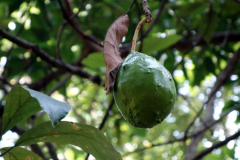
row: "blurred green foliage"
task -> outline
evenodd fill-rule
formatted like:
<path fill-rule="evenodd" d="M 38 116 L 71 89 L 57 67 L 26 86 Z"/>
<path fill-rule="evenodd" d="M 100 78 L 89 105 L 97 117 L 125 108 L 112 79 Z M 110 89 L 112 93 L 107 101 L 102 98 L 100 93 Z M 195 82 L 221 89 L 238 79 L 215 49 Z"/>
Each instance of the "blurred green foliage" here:
<path fill-rule="evenodd" d="M 239 38 L 231 38 L 232 35 L 240 35 L 240 3 L 236 0 L 169 0 L 164 7 L 159 19 L 147 36 L 142 42 L 142 51 L 160 61 L 173 75 L 177 87 L 178 95 L 177 101 L 171 115 L 159 125 L 151 129 L 140 129 L 132 127 L 122 117 L 115 104 L 112 109 L 102 131 L 109 139 L 117 151 L 123 155 L 124 160 L 129 160 L 184 159 L 186 149 L 183 142 L 175 142 L 171 144 L 154 146 L 168 141 L 182 138 L 186 129 L 209 95 L 217 76 L 225 67 L 228 61 L 240 46 Z M 62 11 L 57 0 L 37 0 L 33 1 L 21 0 L 0 0 L 0 27 L 10 33 L 37 45 L 49 55 L 57 59 L 57 47 L 58 39 L 62 59 L 66 62 L 80 67 L 85 71 L 93 75 L 98 75 L 102 80 L 100 85 L 95 84 L 88 80 L 74 74 L 50 96 L 70 104 L 72 109 L 65 120 L 73 121 L 98 127 L 102 121 L 108 106 L 112 98 L 112 94 L 105 96 L 104 85 L 104 78 L 106 69 L 103 62 L 103 55 L 101 51 L 97 52 L 93 51 L 88 55 L 83 55 L 89 47 L 69 24 L 62 30 L 61 39 L 58 38 L 60 27 L 65 21 Z M 39 90 L 46 94 L 58 85 L 66 76 L 66 72 L 54 77 L 42 85 L 43 79 L 58 71 L 58 68 L 51 66 L 29 50 L 25 50 L 0 36 L 0 71 L 1 75 L 0 88 L 1 105 L 4 106 L 6 98 L 11 87 L 4 79 L 12 85 L 19 84 L 28 87 L 32 84 L 38 84 Z M 83 7 L 75 19 L 80 29 L 88 35 L 93 37 L 102 43 L 108 28 L 118 17 L 127 11 L 133 1 L 111 0 L 91 0 L 83 2 Z M 239 103 L 240 91 L 240 67 L 238 66 L 231 75 L 230 79 L 217 93 L 217 97 L 215 101 L 215 108 L 214 119 L 218 119 L 221 112 L 227 111 Z M 128 14 L 130 19 L 128 33 L 122 46 L 131 43 L 135 28 L 140 19 L 144 17 L 140 1 L 138 1 L 138 5 L 134 5 Z M 54 144 L 56 148 L 59 159 L 76 160 L 85 159 L 86 153 L 73 146 Z M 240 147 L 240 140 L 235 140 L 233 147 L 225 146 L 205 157 L 206 160 L 219 159 L 234 159 Z M 230 126 L 226 125 L 227 118 L 213 128 L 213 136 L 208 130 L 205 139 L 213 143 L 221 140 L 222 136 L 226 137 L 229 133 L 233 133 Z M 152 12 L 153 20 L 157 15 L 162 1 L 148 0 L 149 6 Z M 81 0 L 72 0 L 70 5 L 72 13 L 77 13 Z M 50 119 L 44 114 L 38 114 L 34 120 L 36 125 Z M 236 132 L 239 128 L 240 111 L 234 111 L 236 122 L 232 124 Z M 27 131 L 30 121 L 26 120 L 17 124 Z M 43 143 L 39 143 L 46 157 L 50 159 L 50 154 Z M 199 146 L 199 151 L 208 148 L 203 140 Z M 142 31 L 146 31 L 151 24 L 145 24 Z M 218 35 L 219 39 L 213 39 Z M 189 145 L 189 139 L 185 143 Z M 138 48 L 141 46 L 139 41 Z M 6 59 L 6 65 L 3 64 Z"/>

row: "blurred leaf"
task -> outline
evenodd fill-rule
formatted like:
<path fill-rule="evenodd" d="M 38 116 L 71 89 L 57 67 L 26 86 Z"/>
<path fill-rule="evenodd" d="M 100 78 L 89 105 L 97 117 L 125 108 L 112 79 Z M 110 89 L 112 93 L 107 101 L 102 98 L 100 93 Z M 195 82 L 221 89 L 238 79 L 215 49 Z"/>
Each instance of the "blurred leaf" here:
<path fill-rule="evenodd" d="M 0 5 L 0 19 L 6 18 L 7 17 L 9 13 L 9 9 L 7 3 L 1 2 Z"/>
<path fill-rule="evenodd" d="M 45 41 L 49 40 L 49 30 L 47 25 L 42 26 L 41 24 L 45 24 L 45 20 L 41 17 L 40 16 L 35 14 L 31 14 L 31 29 L 29 29 L 33 32 L 32 33 L 38 40 Z"/>
<path fill-rule="evenodd" d="M 240 12 L 240 3 L 239 3 L 234 0 L 228 0 L 224 1 L 224 2 L 221 7 L 222 7 L 222 11 L 223 10 L 226 12 L 233 14 L 235 14 Z"/>
<path fill-rule="evenodd" d="M 201 81 L 205 79 L 206 71 L 205 73 L 205 68 L 202 67 L 204 66 L 197 66 L 194 70 L 194 85 L 195 85 L 199 86 L 201 82 Z"/>
<path fill-rule="evenodd" d="M 226 154 L 225 159 L 226 159 L 230 158 L 235 159 L 235 155 L 234 157 L 235 153 L 234 149 L 228 149 L 228 147 L 227 146 L 223 146 L 222 148 L 221 146 L 221 149 L 224 154 L 225 156 Z"/>
<path fill-rule="evenodd" d="M 160 51 L 169 47 L 173 45 L 179 41 L 182 37 L 183 36 L 177 35 L 171 35 L 165 38 L 155 38 L 149 37 L 144 39 L 143 43 L 143 47 L 142 52 L 145 54 L 150 55 L 155 51 Z"/>
<path fill-rule="evenodd" d="M 147 133 L 147 130 L 146 129 L 134 128 L 133 129 L 132 133 L 133 131 L 133 135 L 131 136 L 136 136 L 137 135 L 143 137 L 145 137 Z"/>
<path fill-rule="evenodd" d="M 60 144 L 71 144 L 75 145 L 79 147 L 86 152 L 92 154 L 96 159 L 103 160 L 121 160 L 121 155 L 114 149 L 112 145 L 109 141 L 104 135 L 101 131 L 91 126 L 70 122 L 61 122 L 55 127 L 53 129 L 50 122 L 46 122 L 44 123 L 39 125 L 31 129 L 26 132 L 20 137 L 16 143 L 16 146 L 19 146 L 32 144 L 38 142 L 52 142 Z"/>
<path fill-rule="evenodd" d="M 185 65 L 184 61 L 184 59 L 182 63 L 181 62 L 183 72 L 186 79 L 187 81 L 189 79 L 188 76 L 186 69 L 184 63 Z"/>
<path fill-rule="evenodd" d="M 30 77 L 31 77 L 32 81 L 34 81 L 34 82 L 45 76 L 47 71 L 46 70 L 43 65 L 42 63 L 36 61 L 32 61 L 34 62 L 28 67 L 27 72 Z"/>
<path fill-rule="evenodd" d="M 199 14 L 201 13 L 206 9 L 207 5 L 208 4 L 200 1 L 196 1 L 192 3 L 191 3 L 181 6 L 180 7 L 177 11 L 180 17 L 181 16 L 196 16 L 194 15 Z"/>
<path fill-rule="evenodd" d="M 104 52 L 93 52 L 95 53 L 91 53 L 90 55 L 83 59 L 82 64 L 83 64 L 88 67 L 91 68 L 98 68 L 104 66 L 105 66 L 104 58 L 103 53 Z"/>
<path fill-rule="evenodd" d="M 167 58 L 164 62 L 164 68 L 165 66 L 167 70 L 168 69 L 170 71 L 173 69 L 175 61 L 175 54 L 172 52 L 167 52 L 166 55 L 167 53 Z"/>
<path fill-rule="evenodd" d="M 17 0 L 1 0 L 1 2 L 4 2 L 8 4 L 9 6 L 9 13 L 10 13 L 15 10 L 19 8 L 19 6 L 22 2 L 26 2 L 28 0 L 21 0 L 15 1 Z"/>
<path fill-rule="evenodd" d="M 210 154 L 209 154 L 202 159 L 204 160 L 226 160 L 223 156 L 217 155 L 212 153 Z"/>
<path fill-rule="evenodd" d="M 3 117 L 2 133 L 4 133 L 10 129 L 16 124 L 21 121 L 34 114 L 42 109 L 49 114 L 50 117 L 53 125 L 56 125 L 60 120 L 66 116 L 69 111 L 71 107 L 67 104 L 58 101 L 48 96 L 30 89 L 16 85 L 12 89 L 8 95 L 6 105 L 4 108 Z"/>
<path fill-rule="evenodd" d="M 14 76 L 19 74 L 23 72 L 24 70 L 24 66 L 25 68 L 26 63 L 23 59 L 12 57 L 8 60 L 8 61 L 6 65 L 6 67 L 8 71 L 8 78 L 10 78 L 14 77 Z"/>
<path fill-rule="evenodd" d="M 218 25 L 218 20 L 219 22 L 218 16 L 215 12 L 211 11 L 210 12 L 202 17 L 198 24 L 199 28 L 200 31 L 203 37 L 206 42 L 210 42 L 210 41 L 215 30 Z"/>
<path fill-rule="evenodd" d="M 238 104 L 240 104 L 240 102 L 231 100 L 227 101 L 226 101 L 225 105 L 222 110 L 222 112 L 223 112 L 227 111 L 233 107 Z"/>
<path fill-rule="evenodd" d="M 19 147 L 14 147 L 13 149 L 9 151 L 3 156 L 5 160 L 41 160 L 43 159 L 36 154 L 35 153 L 23 148 Z M 8 148 L 3 148 L 0 150 L 1 152 L 2 153 L 8 150 L 11 147 L 6 147 Z"/>
<path fill-rule="evenodd" d="M 215 70 L 215 66 L 211 58 L 209 57 L 205 57 L 204 62 L 205 66 L 207 70 L 215 75 L 216 75 Z"/>
<path fill-rule="evenodd" d="M 238 110 L 238 114 L 237 117 L 235 121 L 236 124 L 239 124 L 240 122 L 240 112 Z"/>

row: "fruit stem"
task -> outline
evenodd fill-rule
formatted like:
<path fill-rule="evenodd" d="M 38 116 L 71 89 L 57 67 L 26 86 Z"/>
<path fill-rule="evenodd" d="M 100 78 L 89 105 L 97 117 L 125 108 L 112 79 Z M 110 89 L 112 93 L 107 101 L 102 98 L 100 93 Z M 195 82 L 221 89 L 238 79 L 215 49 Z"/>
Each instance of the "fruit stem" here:
<path fill-rule="evenodd" d="M 140 29 L 142 25 L 142 24 L 147 23 L 147 18 L 146 17 L 142 19 L 138 24 L 135 30 L 134 37 L 133 35 L 132 46 L 130 54 L 131 53 L 135 52 L 135 50 L 138 34 Z"/>

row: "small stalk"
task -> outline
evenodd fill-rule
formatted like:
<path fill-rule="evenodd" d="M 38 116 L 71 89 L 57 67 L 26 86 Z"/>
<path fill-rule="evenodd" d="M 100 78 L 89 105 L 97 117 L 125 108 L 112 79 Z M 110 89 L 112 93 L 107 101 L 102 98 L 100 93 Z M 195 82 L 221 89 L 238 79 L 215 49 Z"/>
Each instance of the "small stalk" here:
<path fill-rule="evenodd" d="M 135 51 L 135 50 L 138 34 L 141 27 L 144 23 L 147 23 L 147 18 L 143 18 L 138 24 L 135 30 L 134 37 L 133 35 L 132 45 L 131 52 L 130 53 L 136 52 Z"/>

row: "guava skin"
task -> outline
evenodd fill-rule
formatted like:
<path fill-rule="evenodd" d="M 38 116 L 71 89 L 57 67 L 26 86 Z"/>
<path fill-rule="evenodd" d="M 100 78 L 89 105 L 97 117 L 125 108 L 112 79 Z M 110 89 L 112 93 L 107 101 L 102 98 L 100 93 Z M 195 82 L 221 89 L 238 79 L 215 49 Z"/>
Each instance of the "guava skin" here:
<path fill-rule="evenodd" d="M 174 82 L 171 75 L 167 69 L 158 62 L 155 58 L 151 57 L 139 52 L 135 52 L 130 54 L 129 54 L 122 64 L 119 70 L 114 86 L 114 97 L 116 104 L 118 108 L 125 120 L 135 127 L 142 128 L 151 128 L 156 125 L 162 122 L 170 113 L 173 108 L 176 98 L 176 90 Z"/>

